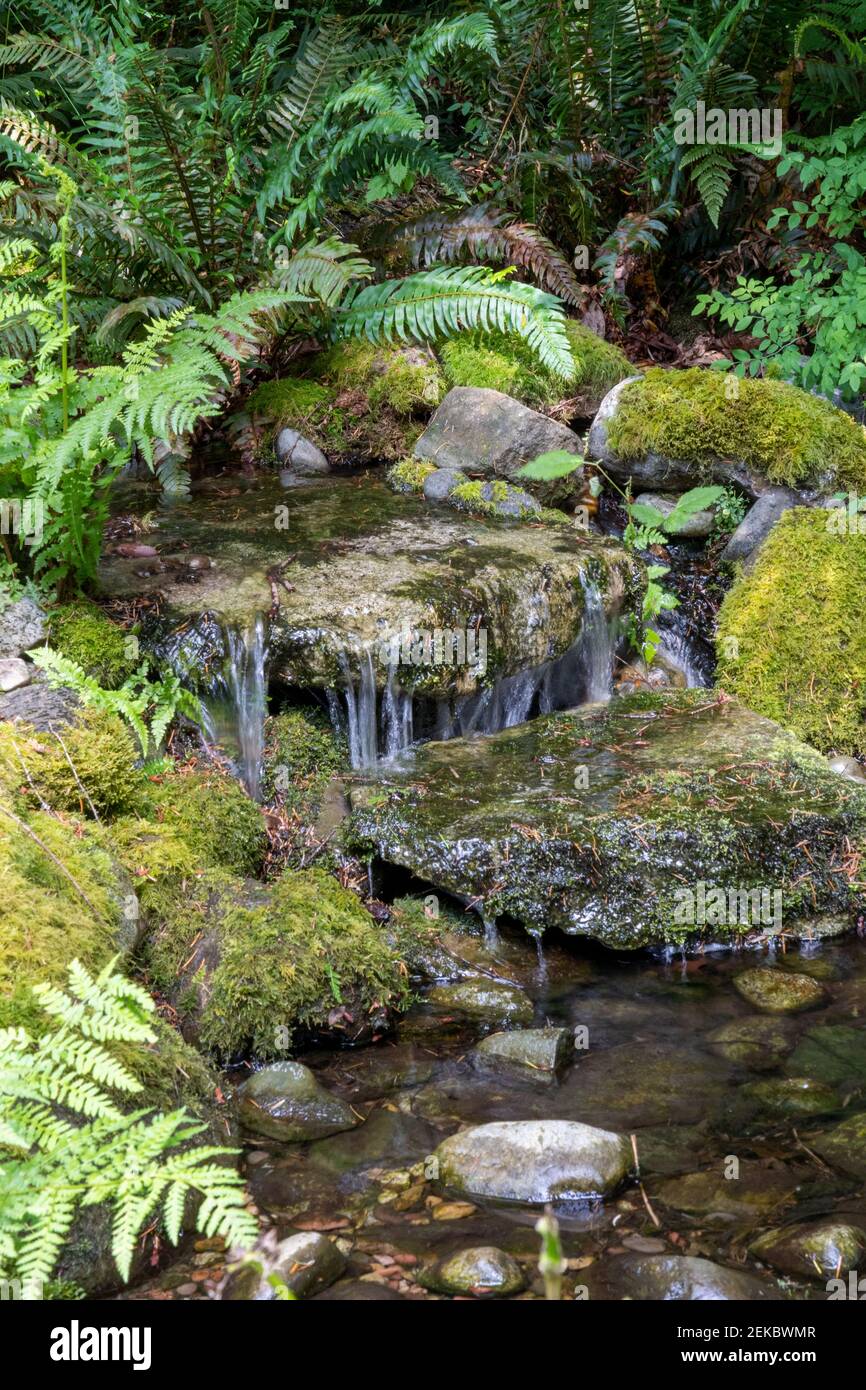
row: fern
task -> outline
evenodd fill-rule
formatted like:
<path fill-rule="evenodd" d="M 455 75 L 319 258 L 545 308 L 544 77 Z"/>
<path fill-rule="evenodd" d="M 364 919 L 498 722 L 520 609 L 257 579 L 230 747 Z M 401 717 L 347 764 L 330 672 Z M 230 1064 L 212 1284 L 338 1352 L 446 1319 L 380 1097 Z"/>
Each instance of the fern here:
<path fill-rule="evenodd" d="M 43 984 L 33 991 L 54 1025 L 37 1040 L 22 1028 L 0 1032 L 0 1278 L 18 1281 L 23 1299 L 39 1299 L 56 1266 L 77 1214 L 85 1207 L 106 1203 L 112 1215 L 112 1255 L 122 1278 L 128 1280 L 136 1244 L 144 1225 L 160 1217 L 173 1244 L 179 1239 L 190 1197 L 196 1200 L 196 1228 L 209 1236 L 222 1235 L 231 1245 L 248 1246 L 256 1236 L 256 1223 L 243 1206 L 244 1190 L 237 1172 L 223 1161 L 235 1151 L 211 1146 L 191 1147 L 190 1142 L 206 1128 L 181 1109 L 162 1116 L 147 1110 L 127 1111 L 128 1101 L 142 1091 L 141 1084 L 110 1048 L 113 1042 L 146 1046 L 156 1040 L 151 1024 L 155 1006 L 147 992 L 115 972 L 113 961 L 94 979 L 77 960 L 69 968 L 68 990 Z"/>
<path fill-rule="evenodd" d="M 342 337 L 365 337 L 374 342 L 401 340 L 432 342 L 441 337 L 476 328 L 521 334 L 547 369 L 568 380 L 574 375 L 574 361 L 564 326 L 564 316 L 556 299 L 532 286 L 507 281 L 508 271 L 492 271 L 482 267 L 461 267 L 427 271 L 356 291 L 335 314 L 334 333 Z"/>
<path fill-rule="evenodd" d="M 73 689 L 85 705 L 117 714 L 130 725 L 137 737 L 143 757 L 147 757 L 151 746 L 159 747 L 171 722 L 179 712 L 197 724 L 202 720 L 201 709 L 197 698 L 181 686 L 179 678 L 174 673 L 164 674 L 158 683 L 149 680 L 147 665 L 143 664 L 118 690 L 106 690 L 86 674 L 80 665 L 47 647 L 41 647 L 32 652 L 32 660 L 46 673 L 51 685 Z"/>
<path fill-rule="evenodd" d="M 410 245 L 414 265 L 427 267 L 435 263 L 456 260 L 461 254 L 468 253 L 473 259 L 496 260 L 529 271 L 539 284 L 576 308 L 584 303 L 584 292 L 567 260 L 558 249 L 533 226 L 513 220 L 509 214 L 485 203 L 449 217 L 433 214 L 398 229 L 397 240 Z"/>

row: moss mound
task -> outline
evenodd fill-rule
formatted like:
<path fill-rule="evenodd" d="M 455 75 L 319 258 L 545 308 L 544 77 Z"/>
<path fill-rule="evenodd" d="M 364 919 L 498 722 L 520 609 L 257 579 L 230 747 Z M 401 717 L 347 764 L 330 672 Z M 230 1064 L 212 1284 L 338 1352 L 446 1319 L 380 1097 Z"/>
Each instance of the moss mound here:
<path fill-rule="evenodd" d="M 754 570 L 736 583 L 726 596 L 718 617 L 718 682 L 757 712 L 774 719 L 820 749 L 852 752 L 866 749 L 863 720 L 866 709 L 866 627 L 862 619 L 863 596 L 866 591 L 866 536 L 841 534 L 827 528 L 839 517 L 827 511 L 797 508 L 784 513 L 760 551 Z"/>
<path fill-rule="evenodd" d="M 133 806 L 145 782 L 136 767 L 137 747 L 128 727 L 116 716 L 108 712 L 84 708 L 74 721 L 58 733 L 40 732 L 23 723 L 0 722 L 0 786 L 11 792 L 20 792 L 28 804 L 35 805 L 44 801 L 54 810 L 89 814 L 92 808 L 100 815 L 111 815 Z"/>
<path fill-rule="evenodd" d="M 148 783 L 140 801 L 140 812 L 148 819 L 167 826 L 195 859 L 199 867 L 223 867 L 239 874 L 255 874 L 261 866 L 265 848 L 266 832 L 261 811 L 234 779 L 216 772 L 171 773 Z"/>
<path fill-rule="evenodd" d="M 142 662 L 126 631 L 108 619 L 98 605 L 82 600 L 54 609 L 50 612 L 47 643 L 62 655 L 78 663 L 90 677 L 105 689 L 118 689 Z"/>
<path fill-rule="evenodd" d="M 695 368 L 682 371 L 653 368 L 640 380 L 624 388 L 616 412 L 608 426 L 608 444 L 622 460 L 636 459 L 651 453 L 708 467 L 715 459 L 728 457 L 742 461 L 774 482 L 794 487 L 841 484 L 856 490 L 866 484 L 866 433 L 853 419 L 827 402 L 778 380 L 738 379 L 736 395 L 731 397 L 729 379 L 721 373 Z"/>
<path fill-rule="evenodd" d="M 366 1020 L 386 1008 L 404 1007 L 408 997 L 405 966 L 355 896 L 322 871 L 287 872 L 268 889 L 217 873 L 206 874 L 175 901 L 172 915 L 154 935 L 147 954 L 153 980 L 175 1003 L 186 1025 L 203 1048 L 224 1058 L 251 1051 L 263 1058 L 284 1055 L 296 1030 L 331 1027 L 334 1012 L 351 1028 L 361 1028 Z"/>
<path fill-rule="evenodd" d="M 250 396 L 249 406 L 254 415 L 263 416 L 278 430 L 289 425 L 312 440 L 331 458 L 361 456 L 376 459 L 396 459 L 410 450 L 426 416 L 438 405 L 445 392 L 445 382 L 436 359 L 428 350 L 412 347 L 390 348 L 359 341 L 339 342 L 304 365 L 304 374 L 263 383 Z"/>
<path fill-rule="evenodd" d="M 346 766 L 345 750 L 336 739 L 329 721 L 322 712 L 312 707 L 292 709 L 271 717 L 266 721 L 262 792 L 265 802 L 279 800 L 281 804 L 304 815 L 313 810 L 321 793 L 333 776 Z"/>
<path fill-rule="evenodd" d="M 31 812 L 25 821 L 31 835 L 0 809 L 0 881 L 2 885 L 3 925 L 0 953 L 0 1027 L 23 1026 L 38 1031 L 45 1026 L 45 1016 L 31 995 L 32 986 L 44 981 L 66 984 L 68 964 L 76 957 L 96 972 L 114 955 L 133 943 L 136 919 L 131 887 L 92 829 L 84 823 L 62 821 L 45 812 Z"/>
<path fill-rule="evenodd" d="M 386 475 L 387 481 L 394 491 L 401 493 L 421 493 L 424 481 L 431 473 L 436 472 L 436 466 L 431 462 L 417 459 L 413 457 L 407 457 L 392 466 Z"/>
<path fill-rule="evenodd" d="M 565 397 L 580 396 L 596 403 L 615 385 L 633 372 L 632 366 L 619 348 L 607 342 L 581 324 L 569 320 L 566 330 L 575 358 L 576 372 L 573 380 L 567 381 L 543 369 L 523 338 L 516 334 L 475 332 L 462 334 L 442 345 L 440 351 L 449 387 L 459 386 L 494 389 L 509 395 L 530 406 L 551 404 Z"/>

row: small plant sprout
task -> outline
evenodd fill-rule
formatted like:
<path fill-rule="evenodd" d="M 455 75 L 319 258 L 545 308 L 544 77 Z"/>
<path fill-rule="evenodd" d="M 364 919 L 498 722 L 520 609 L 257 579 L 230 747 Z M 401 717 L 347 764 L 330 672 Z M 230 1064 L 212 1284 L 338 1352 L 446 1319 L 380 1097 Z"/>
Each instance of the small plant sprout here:
<path fill-rule="evenodd" d="M 562 1294 L 562 1277 L 568 1265 L 564 1258 L 558 1222 L 549 1205 L 535 1226 L 535 1230 L 541 1237 L 541 1250 L 538 1263 L 538 1268 L 544 1280 L 545 1288 L 545 1298 L 549 1301 L 560 1301 Z"/>

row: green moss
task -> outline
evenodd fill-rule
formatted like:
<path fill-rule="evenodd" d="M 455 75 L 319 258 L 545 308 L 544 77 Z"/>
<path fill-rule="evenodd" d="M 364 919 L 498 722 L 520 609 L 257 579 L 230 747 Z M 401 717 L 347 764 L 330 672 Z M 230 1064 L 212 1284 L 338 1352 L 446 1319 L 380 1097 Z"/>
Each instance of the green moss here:
<path fill-rule="evenodd" d="M 852 752 L 866 749 L 863 720 L 866 709 L 866 627 L 862 616 L 866 579 L 866 536 L 833 533 L 827 526 L 838 514 L 799 508 L 786 511 L 760 550 L 753 572 L 737 581 L 724 600 L 718 619 L 718 682 L 758 712 L 771 717 L 820 749 Z"/>
<path fill-rule="evenodd" d="M 92 679 L 105 689 L 118 689 L 141 663 L 136 647 L 125 630 L 108 619 L 98 605 L 82 600 L 50 611 L 47 643 L 62 655 L 78 663 Z"/>
<path fill-rule="evenodd" d="M 291 709 L 266 720 L 262 792 L 264 802 L 278 799 L 282 805 L 306 818 L 313 813 L 321 793 L 333 776 L 347 765 L 345 751 L 336 738 L 326 716 L 317 709 L 310 707 L 302 709 Z"/>
<path fill-rule="evenodd" d="M 387 481 L 394 491 L 403 493 L 416 492 L 421 493 L 424 481 L 431 473 L 436 472 L 436 466 L 431 462 L 417 459 L 413 457 L 406 457 L 391 467 L 386 475 Z"/>
<path fill-rule="evenodd" d="M 130 888 L 93 829 L 86 824 L 63 821 L 43 812 L 32 812 L 25 822 L 41 844 L 0 812 L 0 896 L 3 926 L 0 947 L 0 1027 L 23 1026 L 40 1031 L 46 1019 L 30 992 L 39 982 L 66 983 L 68 966 L 75 957 L 96 972 L 123 947 L 125 937 L 123 916 Z"/>
<path fill-rule="evenodd" d="M 288 426 L 313 435 L 325 427 L 330 409 L 333 403 L 333 392 L 326 387 L 316 382 L 295 377 L 286 377 L 261 383 L 250 396 L 249 407 L 253 413 L 265 416 L 278 429 Z"/>
<path fill-rule="evenodd" d="M 260 809 L 247 795 L 236 780 L 216 772 L 174 773 L 148 782 L 140 802 L 140 811 L 147 819 L 159 822 L 171 828 L 200 866 L 222 867 L 241 874 L 257 872 L 261 866 L 266 840 L 265 824 Z"/>
<path fill-rule="evenodd" d="M 454 488 L 448 498 L 448 503 L 458 509 L 489 516 L 500 516 L 499 506 L 508 499 L 511 491 L 508 484 L 500 479 L 491 482 L 470 480 Z M 520 518 L 537 520 L 539 514 L 537 510 L 529 506 L 520 508 Z"/>
<path fill-rule="evenodd" d="M 134 804 L 145 782 L 136 766 L 137 748 L 129 729 L 116 715 L 85 707 L 70 725 L 55 733 L 39 732 L 22 723 L 0 723 L 0 783 L 10 790 L 21 791 L 30 805 L 44 799 L 53 810 L 87 813 L 94 807 L 98 815 L 112 815 Z"/>
<path fill-rule="evenodd" d="M 283 1054 L 297 1029 L 327 1027 L 328 1015 L 335 1009 L 348 1009 L 359 1026 L 370 1013 L 382 1007 L 403 1007 L 408 997 L 405 968 L 377 925 L 354 895 L 320 870 L 286 873 L 268 889 L 255 888 L 223 874 L 205 874 L 174 906 L 172 917 L 154 935 L 147 958 L 155 983 L 195 1017 L 197 1037 L 204 1048 L 222 1056 L 236 1056 L 250 1049 L 262 1058 Z"/>
<path fill-rule="evenodd" d="M 309 370 L 316 379 L 328 382 L 336 389 L 363 391 L 372 409 L 390 408 L 399 417 L 428 413 L 438 405 L 444 394 L 444 381 L 435 358 L 424 349 L 377 346 L 365 341 L 354 340 L 339 342 L 313 360 Z"/>
<path fill-rule="evenodd" d="M 597 402 L 612 386 L 632 373 L 633 368 L 619 348 L 607 342 L 581 324 L 569 320 L 565 328 L 575 357 L 575 378 L 567 381 L 543 369 L 524 338 L 516 334 L 478 331 L 460 335 L 442 345 L 440 352 L 449 386 L 465 386 L 498 390 L 532 406 L 551 404 L 565 397 L 580 395 Z"/>
<path fill-rule="evenodd" d="M 779 381 L 752 379 L 738 380 L 736 394 L 731 396 L 730 380 L 720 373 L 698 369 L 681 371 L 653 368 L 642 379 L 625 387 L 607 433 L 610 447 L 625 461 L 653 452 L 675 459 L 693 461 L 698 474 L 717 458 L 734 458 L 766 475 L 772 482 L 794 486 L 814 486 L 829 474 L 834 482 L 856 489 L 866 484 L 866 433 L 851 417 L 815 396 Z"/>

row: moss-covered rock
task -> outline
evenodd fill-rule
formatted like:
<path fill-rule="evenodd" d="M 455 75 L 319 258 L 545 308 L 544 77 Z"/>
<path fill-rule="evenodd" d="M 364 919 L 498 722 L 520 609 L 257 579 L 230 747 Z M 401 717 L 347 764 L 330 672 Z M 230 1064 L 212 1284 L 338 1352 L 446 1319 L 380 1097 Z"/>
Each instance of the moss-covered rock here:
<path fill-rule="evenodd" d="M 78 663 L 92 679 L 105 689 L 118 689 L 141 663 L 136 644 L 125 630 L 110 620 L 98 605 L 84 600 L 77 601 L 49 611 L 46 637 L 47 644 L 65 657 Z"/>
<path fill-rule="evenodd" d="M 303 375 L 262 382 L 250 396 L 249 407 L 254 417 L 263 417 L 276 431 L 292 427 L 320 448 L 330 460 L 361 458 L 396 459 L 407 452 L 420 430 L 420 422 L 439 404 L 446 387 L 437 362 L 429 351 L 421 348 L 377 346 L 362 340 L 338 343 L 303 364 Z"/>
<path fill-rule="evenodd" d="M 862 620 L 863 595 L 866 591 L 866 535 L 837 533 L 830 529 L 835 514 L 817 509 L 796 508 L 784 514 L 762 547 L 752 572 L 737 581 L 726 597 L 719 613 L 717 641 L 719 684 L 760 713 L 774 719 L 820 749 L 851 753 L 863 749 L 866 706 L 866 625 Z"/>
<path fill-rule="evenodd" d="M 253 874 L 261 867 L 266 841 L 266 829 L 261 811 L 235 779 L 214 771 L 173 773 L 149 781 L 140 799 L 139 808 L 145 818 L 169 826 L 201 867 L 221 867 L 240 874 Z"/>
<path fill-rule="evenodd" d="M 387 474 L 387 481 L 394 491 L 402 493 L 421 493 L 425 479 L 437 470 L 435 464 L 426 460 L 422 460 L 411 457 L 407 457 L 392 465 Z"/>
<path fill-rule="evenodd" d="M 833 773 L 818 753 L 734 701 L 720 702 L 699 690 L 629 696 L 600 711 L 593 707 L 544 717 L 486 738 L 430 743 L 418 750 L 411 769 L 386 768 L 366 805 L 362 785 L 353 794 L 355 844 L 476 905 L 487 919 L 504 914 L 517 918 L 536 934 L 554 927 L 625 948 L 667 941 L 726 939 L 781 930 L 808 935 L 826 929 L 825 915 L 853 912 L 861 900 L 842 866 L 866 833 L 866 791 Z"/>
<path fill-rule="evenodd" d="M 297 811 L 302 819 L 309 819 L 319 808 L 322 794 L 334 775 L 347 767 L 346 749 L 336 737 L 328 719 L 320 710 L 311 707 L 286 710 L 266 720 L 262 783 L 262 797 L 265 802 L 278 801 L 289 810 Z"/>
<path fill-rule="evenodd" d="M 62 819 L 43 811 L 28 811 L 22 806 L 10 816 L 10 804 L 4 801 L 5 811 L 0 808 L 0 894 L 2 898 L 2 939 L 0 943 L 0 1027 L 23 1026 L 40 1031 L 46 1018 L 32 997 L 32 986 L 45 981 L 65 985 L 69 965 L 75 957 L 96 973 L 114 956 L 130 952 L 138 938 L 139 910 L 132 884 L 100 839 L 97 829 L 82 821 Z"/>
<path fill-rule="evenodd" d="M 720 483 L 735 479 L 748 486 L 750 476 L 803 489 L 832 490 L 836 485 L 861 491 L 866 484 L 866 432 L 848 415 L 822 399 L 775 379 L 731 379 L 720 373 L 696 368 L 682 371 L 653 368 L 641 378 L 619 387 L 609 409 L 604 404 L 590 436 L 590 453 L 621 472 L 633 473 L 644 483 L 654 480 L 636 465 L 651 464 L 656 479 L 673 488 L 711 478 Z"/>
<path fill-rule="evenodd" d="M 228 1058 L 250 1051 L 264 1059 L 285 1055 L 296 1031 L 319 1032 L 354 1040 L 383 1025 L 389 1009 L 405 1006 L 408 996 L 405 967 L 357 898 L 322 871 L 287 872 L 269 887 L 212 870 L 187 883 L 183 894 L 177 895 L 148 945 L 147 958 L 152 979 L 180 1013 L 185 1035 L 213 1054 Z"/>
<path fill-rule="evenodd" d="M 579 398 L 575 413 L 591 413 L 610 389 L 633 372 L 633 368 L 620 349 L 577 322 L 567 321 L 566 330 L 575 360 L 575 377 L 568 382 L 543 368 L 523 337 L 517 334 L 475 331 L 459 335 L 443 344 L 440 351 L 448 386 L 476 387 L 497 390 L 535 408 L 554 403 L 564 398 Z"/>
<path fill-rule="evenodd" d="M 21 792 L 28 804 L 47 803 L 52 810 L 104 815 L 117 813 L 133 805 L 142 791 L 144 780 L 136 765 L 138 750 L 128 726 L 112 713 L 83 707 L 63 730 L 38 731 L 20 722 L 0 722 L 0 787 Z"/>

